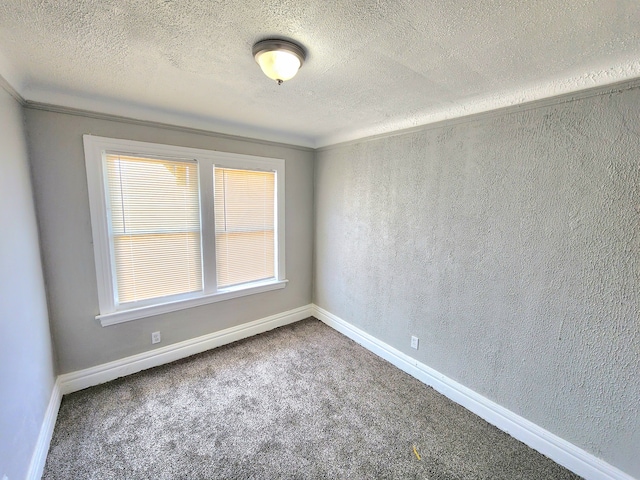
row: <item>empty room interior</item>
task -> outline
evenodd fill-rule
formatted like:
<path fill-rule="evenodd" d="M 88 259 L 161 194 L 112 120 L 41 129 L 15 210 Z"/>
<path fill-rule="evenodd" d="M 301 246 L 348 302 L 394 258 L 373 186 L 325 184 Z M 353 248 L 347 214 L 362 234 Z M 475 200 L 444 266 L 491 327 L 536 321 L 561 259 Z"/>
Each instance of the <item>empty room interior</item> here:
<path fill-rule="evenodd" d="M 640 3 L 634 0 L 445 1 L 322 2 L 318 0 L 215 1 L 4 0 L 0 7 L 0 391 L 0 480 L 51 478 L 533 478 L 640 479 Z"/>

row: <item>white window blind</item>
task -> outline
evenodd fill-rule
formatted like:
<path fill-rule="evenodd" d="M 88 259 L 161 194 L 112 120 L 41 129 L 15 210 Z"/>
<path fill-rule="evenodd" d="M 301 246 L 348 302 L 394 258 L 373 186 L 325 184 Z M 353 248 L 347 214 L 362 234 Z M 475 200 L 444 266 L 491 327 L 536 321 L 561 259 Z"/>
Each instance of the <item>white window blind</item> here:
<path fill-rule="evenodd" d="M 118 155 L 106 155 L 109 212 L 111 233 L 111 245 L 115 270 L 116 303 L 131 302 L 202 290 L 202 265 L 198 170 L 197 162 L 175 161 Z"/>
<path fill-rule="evenodd" d="M 283 288 L 287 285 L 285 258 L 285 160 L 176 146 L 84 135 L 85 159 L 93 236 L 100 323 L 105 326 Z"/>
<path fill-rule="evenodd" d="M 217 283 L 219 288 L 259 280 L 274 278 L 275 272 L 275 172 L 269 172 L 215 167 L 214 209 L 215 213 Z"/>

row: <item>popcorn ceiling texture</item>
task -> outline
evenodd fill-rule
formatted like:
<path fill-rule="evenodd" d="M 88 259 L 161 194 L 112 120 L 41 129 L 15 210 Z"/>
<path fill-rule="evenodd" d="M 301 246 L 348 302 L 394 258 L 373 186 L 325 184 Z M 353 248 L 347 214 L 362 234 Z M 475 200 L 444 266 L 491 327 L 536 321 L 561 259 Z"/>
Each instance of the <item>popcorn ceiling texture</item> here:
<path fill-rule="evenodd" d="M 634 89 L 526 111 L 475 119 L 463 124 L 436 126 L 396 136 L 333 147 L 317 152 L 315 187 L 316 229 L 314 303 L 442 373 L 633 476 L 640 479 L 640 249 L 640 89 Z M 420 350 L 409 349 L 411 334 L 420 337 Z"/>
<path fill-rule="evenodd" d="M 28 100 L 312 146 L 325 145 L 560 94 L 640 76 L 640 3 L 635 0 L 543 0 L 532 2 L 463 0 L 458 2 L 405 0 L 357 2 L 321 2 L 317 0 L 207 0 L 100 0 L 6 0 L 0 3 L 0 73 L 12 78 L 13 86 Z M 296 40 L 308 49 L 308 59 L 298 76 L 280 87 L 263 75 L 250 54 L 253 42 L 276 35 Z"/>

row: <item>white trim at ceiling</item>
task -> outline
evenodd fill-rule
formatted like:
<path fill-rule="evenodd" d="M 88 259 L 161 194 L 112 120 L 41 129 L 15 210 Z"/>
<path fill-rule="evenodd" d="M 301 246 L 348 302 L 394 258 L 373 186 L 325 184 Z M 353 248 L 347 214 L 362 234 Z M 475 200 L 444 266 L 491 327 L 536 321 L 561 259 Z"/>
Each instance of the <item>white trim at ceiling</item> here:
<path fill-rule="evenodd" d="M 511 107 L 516 108 L 531 105 L 538 107 L 540 102 L 550 101 L 554 103 L 562 102 L 579 97 L 596 95 L 607 92 L 617 85 L 640 79 L 640 60 L 634 59 L 587 72 L 577 72 L 571 75 L 534 83 L 509 90 L 499 91 L 469 99 L 459 104 L 435 110 L 426 110 L 412 114 L 405 118 L 392 120 L 378 125 L 350 130 L 316 138 L 315 147 L 320 148 L 376 137 L 396 134 L 411 129 L 420 128 L 436 123 L 464 118 L 476 114 L 487 113 Z"/>
<path fill-rule="evenodd" d="M 4 89 L 8 93 L 17 101 L 24 106 L 26 104 L 25 100 L 17 90 L 13 88 L 13 86 L 0 74 L 0 88 Z"/>
<path fill-rule="evenodd" d="M 640 86 L 640 60 L 619 63 L 599 70 L 532 84 L 527 87 L 495 93 L 470 99 L 461 104 L 438 110 L 419 112 L 398 120 L 392 120 L 374 126 L 351 130 L 314 138 L 273 130 L 226 122 L 220 119 L 200 117 L 119 102 L 108 101 L 95 98 L 82 98 L 69 94 L 50 92 L 46 90 L 23 91 L 16 87 L 17 77 L 0 55 L 0 72 L 5 78 L 0 77 L 0 87 L 3 87 L 19 101 L 30 108 L 160 127 L 268 144 L 287 145 L 307 150 L 329 148 L 350 143 L 403 134 L 437 125 L 466 122 L 482 115 L 501 115 L 509 112 L 535 108 L 628 89 Z"/>
<path fill-rule="evenodd" d="M 93 112 L 120 117 L 125 117 L 144 122 L 150 122 L 221 133 L 221 134 L 303 147 L 314 148 L 315 144 L 314 138 L 283 131 L 227 121 L 221 118 L 191 115 L 186 112 L 177 112 L 149 106 L 110 99 L 97 96 L 82 96 L 64 92 L 54 91 L 42 88 L 31 87 L 22 92 L 28 104 L 49 104 L 78 111 Z"/>
<path fill-rule="evenodd" d="M 0 87 L 4 88 L 9 93 L 17 100 L 21 103 L 25 103 L 23 92 L 24 88 L 24 79 L 13 66 L 4 54 L 0 50 Z"/>
<path fill-rule="evenodd" d="M 589 98 L 617 93 L 633 89 L 640 88 L 640 77 L 628 80 L 559 95 L 552 97 L 548 97 L 521 104 L 518 104 L 433 122 L 423 125 L 407 128 L 333 144 L 317 147 L 314 151 L 325 151 L 350 145 L 359 144 L 380 139 L 408 134 L 415 132 L 468 123 L 481 119 L 498 117 L 517 112 L 522 112 Z"/>
<path fill-rule="evenodd" d="M 277 147 L 291 148 L 303 151 L 313 151 L 313 147 L 307 147 L 294 144 L 265 140 L 244 136 L 227 134 L 212 130 L 206 130 L 178 125 L 138 119 L 105 113 L 96 112 L 57 105 L 29 101 L 25 101 L 24 104 L 26 108 L 51 112 L 105 120 L 170 130 L 238 141 Z"/>

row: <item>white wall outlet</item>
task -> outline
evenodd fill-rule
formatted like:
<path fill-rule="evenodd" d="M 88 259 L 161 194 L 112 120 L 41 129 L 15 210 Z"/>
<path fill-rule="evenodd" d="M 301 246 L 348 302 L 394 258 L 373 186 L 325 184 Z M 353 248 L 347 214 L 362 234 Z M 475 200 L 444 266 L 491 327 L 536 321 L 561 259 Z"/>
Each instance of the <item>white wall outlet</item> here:
<path fill-rule="evenodd" d="M 158 331 L 152 333 L 152 344 L 156 344 L 161 342 L 161 333 Z"/>
<path fill-rule="evenodd" d="M 9 480 L 9 478 L 5 473 L 2 477 L 2 480 Z"/>
<path fill-rule="evenodd" d="M 419 344 L 419 340 L 418 337 L 414 336 L 412 336 L 411 339 L 411 348 L 418 349 Z"/>

